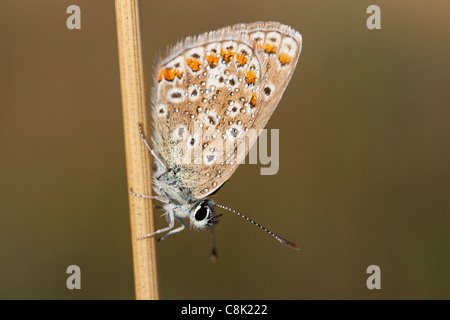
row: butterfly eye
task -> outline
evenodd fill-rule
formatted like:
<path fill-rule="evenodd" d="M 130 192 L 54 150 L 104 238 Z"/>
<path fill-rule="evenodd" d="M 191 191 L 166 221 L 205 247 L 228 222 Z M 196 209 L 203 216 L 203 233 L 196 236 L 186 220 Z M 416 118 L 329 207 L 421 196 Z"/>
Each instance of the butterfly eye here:
<path fill-rule="evenodd" d="M 209 220 L 210 212 L 211 212 L 206 202 L 202 202 L 197 208 L 196 212 L 195 213 L 195 220 L 198 221 L 203 221 L 208 218 Z"/>
<path fill-rule="evenodd" d="M 212 227 L 219 222 L 218 220 L 218 216 L 214 216 L 214 208 L 213 210 L 214 203 L 210 200 L 204 200 L 197 204 L 194 210 L 191 211 L 190 220 L 193 227 L 198 230 L 206 230 Z"/>

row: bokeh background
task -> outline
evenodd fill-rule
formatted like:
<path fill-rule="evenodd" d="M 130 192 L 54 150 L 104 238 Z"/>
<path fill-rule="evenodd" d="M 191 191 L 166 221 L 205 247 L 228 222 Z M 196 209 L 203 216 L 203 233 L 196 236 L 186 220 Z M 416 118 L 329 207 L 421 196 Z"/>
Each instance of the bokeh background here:
<path fill-rule="evenodd" d="M 181 38 L 241 22 L 273 20 L 288 24 L 303 33 L 303 49 L 297 69 L 268 127 L 280 130 L 280 170 L 275 176 L 260 176 L 260 165 L 243 165 L 217 195 L 216 201 L 240 211 L 301 246 L 299 252 L 286 248 L 256 227 L 225 211 L 216 232 L 219 260 L 214 265 L 209 261 L 210 233 L 185 231 L 158 244 L 161 295 L 162 299 L 450 299 L 450 124 L 450 30 L 448 1 L 331 1 L 176 1 L 142 1 L 143 35 L 147 76 L 153 75 L 153 58 Z M 115 18 L 114 1 L 62 0 L 1 0 L 0 9 L 0 299 L 134 299 L 134 289 Z M 73 3 L 81 7 L 81 30 L 66 29 L 66 8 Z M 366 29 L 366 8 L 373 3 L 381 7 L 381 30 Z M 75 264 L 81 267 L 81 290 L 66 289 L 66 267 Z M 378 265 L 381 269 L 381 290 L 367 290 L 367 266 Z M 163 218 L 158 218 L 158 227 L 167 225 Z"/>

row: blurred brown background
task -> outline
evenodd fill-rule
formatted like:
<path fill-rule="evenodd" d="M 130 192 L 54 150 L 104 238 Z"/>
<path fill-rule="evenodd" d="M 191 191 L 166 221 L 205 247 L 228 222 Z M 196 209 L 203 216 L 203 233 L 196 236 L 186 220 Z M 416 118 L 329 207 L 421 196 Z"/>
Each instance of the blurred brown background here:
<path fill-rule="evenodd" d="M 142 1 L 143 34 L 147 74 L 150 80 L 155 55 L 182 38 L 236 23 L 273 20 L 287 24 L 302 32 L 304 43 L 298 67 L 268 127 L 280 129 L 280 170 L 275 176 L 260 176 L 259 165 L 243 165 L 217 195 L 217 202 L 237 209 L 301 246 L 299 253 L 282 246 L 265 233 L 232 214 L 225 213 L 216 233 L 220 261 L 213 265 L 209 260 L 209 233 L 185 231 L 158 244 L 161 296 L 165 299 L 450 299 L 450 152 L 448 140 L 450 133 L 450 42 L 449 3 L 445 1 L 235 1 L 178 1 Z M 33 1 L 3 0 L 0 5 L 0 299 L 134 299 L 134 292 L 115 18 L 114 1 L 60 0 Z M 82 290 L 66 289 L 66 267 L 72 264 L 80 265 Z M 66 8 L 73 3 L 81 7 L 81 30 L 66 29 Z M 381 30 L 366 29 L 366 8 L 373 3 L 381 7 Z M 381 267 L 381 290 L 366 289 L 366 268 L 373 264 Z M 167 225 L 163 218 L 158 218 L 158 227 Z"/>

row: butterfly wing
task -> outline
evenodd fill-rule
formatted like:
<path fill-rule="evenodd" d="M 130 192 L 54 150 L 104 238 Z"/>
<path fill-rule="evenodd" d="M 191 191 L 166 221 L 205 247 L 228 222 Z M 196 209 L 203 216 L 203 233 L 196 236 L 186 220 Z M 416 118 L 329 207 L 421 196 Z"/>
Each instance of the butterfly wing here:
<path fill-rule="evenodd" d="M 258 81 L 258 85 L 253 89 L 251 102 L 245 106 L 248 113 L 238 114 L 234 120 L 234 124 L 245 123 L 249 125 L 243 128 L 247 139 L 240 139 L 234 146 L 233 152 L 227 153 L 226 165 L 222 173 L 200 185 L 194 190 L 194 195 L 199 198 L 209 195 L 218 188 L 215 184 L 220 186 L 229 179 L 238 167 L 240 162 L 244 160 L 261 131 L 265 126 L 279 102 L 292 76 L 298 61 L 302 45 L 302 38 L 299 32 L 285 25 L 275 22 L 258 22 L 250 24 L 237 24 L 230 28 L 249 37 L 249 44 L 252 48 L 253 54 L 259 58 L 262 69 Z M 209 193 L 203 192 L 208 189 Z"/>
<path fill-rule="evenodd" d="M 260 129 L 264 128 L 280 100 L 292 76 L 298 61 L 302 46 L 302 37 L 299 32 L 286 25 L 281 24 L 277 22 L 257 22 L 250 24 L 239 24 L 233 27 L 243 33 L 248 34 L 252 46 L 258 53 L 261 52 L 266 60 L 265 78 L 261 80 L 261 89 L 258 96 L 258 112 L 255 118 L 254 128 Z"/>
<path fill-rule="evenodd" d="M 154 127 L 153 146 L 162 161 L 170 172 L 165 173 L 160 171 L 156 173 L 165 183 L 175 187 L 186 189 L 195 198 L 200 198 L 216 190 L 232 172 L 234 165 L 226 162 L 224 140 L 233 139 L 244 130 L 243 119 L 237 116 L 246 112 L 244 105 L 250 104 L 255 87 L 254 78 L 262 75 L 263 70 L 259 58 L 249 44 L 248 36 L 229 27 L 194 38 L 188 38 L 174 47 L 165 59 L 158 64 L 157 82 L 153 94 L 153 111 Z M 240 119 L 240 125 L 236 125 L 236 119 Z"/>
<path fill-rule="evenodd" d="M 274 110 L 292 74 L 300 52 L 301 38 L 299 34 L 288 27 L 275 23 L 256 23 L 248 25 L 243 24 L 225 28 L 193 38 L 188 38 L 176 45 L 158 65 L 157 81 L 153 96 L 153 117 L 155 124 L 153 144 L 161 159 L 170 170 L 165 178 L 167 184 L 188 190 L 194 199 L 201 199 L 216 191 L 236 170 L 240 161 L 244 159 L 259 133 L 257 129 L 263 128 Z"/>

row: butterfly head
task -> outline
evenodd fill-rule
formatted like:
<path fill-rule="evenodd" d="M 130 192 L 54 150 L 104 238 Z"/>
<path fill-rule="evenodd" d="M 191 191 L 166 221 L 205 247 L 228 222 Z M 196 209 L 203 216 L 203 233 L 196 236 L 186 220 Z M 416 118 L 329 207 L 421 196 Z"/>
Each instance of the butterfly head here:
<path fill-rule="evenodd" d="M 189 216 L 191 224 L 195 229 L 202 230 L 207 230 L 211 228 L 220 221 L 218 218 L 222 215 L 215 215 L 214 207 L 215 205 L 212 200 L 203 200 L 198 202 L 190 212 Z"/>

